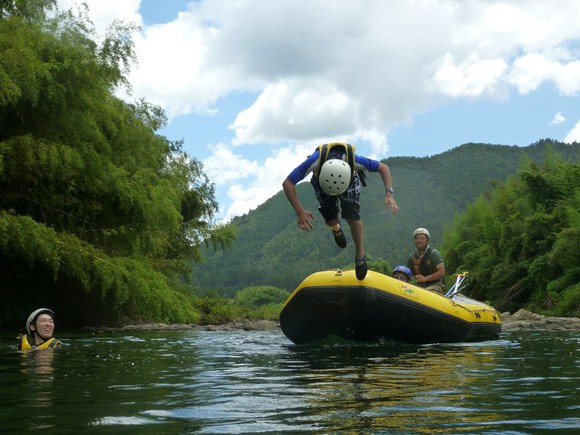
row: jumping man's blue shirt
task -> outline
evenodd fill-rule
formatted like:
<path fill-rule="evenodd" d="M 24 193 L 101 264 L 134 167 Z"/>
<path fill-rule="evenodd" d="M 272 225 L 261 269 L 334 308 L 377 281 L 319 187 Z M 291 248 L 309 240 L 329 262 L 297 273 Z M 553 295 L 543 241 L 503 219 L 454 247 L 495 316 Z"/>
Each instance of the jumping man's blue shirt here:
<path fill-rule="evenodd" d="M 288 179 L 294 184 L 296 184 L 302 180 L 311 172 L 316 168 L 319 155 L 319 150 L 317 150 L 305 160 L 289 174 Z M 379 161 L 355 154 L 356 169 L 365 169 L 371 172 L 377 172 L 379 168 Z"/>

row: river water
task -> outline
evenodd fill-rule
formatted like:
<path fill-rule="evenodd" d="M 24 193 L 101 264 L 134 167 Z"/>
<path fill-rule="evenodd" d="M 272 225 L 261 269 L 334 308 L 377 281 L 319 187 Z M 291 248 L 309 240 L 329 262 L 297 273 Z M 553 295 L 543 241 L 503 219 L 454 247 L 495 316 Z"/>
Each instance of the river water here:
<path fill-rule="evenodd" d="M 498 340 L 478 343 L 423 345 L 407 345 L 398 343 L 362 344 L 340 341 L 328 341 L 314 345 L 295 346 L 279 331 L 241 331 L 170 331 L 79 332 L 59 335 L 68 347 L 23 354 L 14 350 L 15 334 L 3 330 L 0 342 L 0 433 L 36 432 L 41 433 L 101 434 L 275 433 L 494 434 L 580 433 L 580 332 L 503 332 Z"/>

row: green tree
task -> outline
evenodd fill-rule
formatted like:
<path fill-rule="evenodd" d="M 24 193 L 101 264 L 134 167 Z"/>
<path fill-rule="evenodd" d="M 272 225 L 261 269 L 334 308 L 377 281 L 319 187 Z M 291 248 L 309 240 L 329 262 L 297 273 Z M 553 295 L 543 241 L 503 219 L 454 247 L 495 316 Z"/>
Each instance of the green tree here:
<path fill-rule="evenodd" d="M 251 286 L 238 291 L 235 298 L 236 303 L 242 306 L 253 308 L 271 304 L 279 304 L 285 302 L 289 295 L 289 293 L 285 290 L 271 286 Z"/>
<path fill-rule="evenodd" d="M 580 240 L 579 211 L 580 186 L 578 182 L 580 175 L 580 165 L 564 162 L 554 155 L 549 155 L 543 167 L 527 160 L 516 176 L 510 177 L 505 184 L 497 184 L 495 190 L 480 198 L 455 219 L 454 226 L 446 232 L 443 249 L 449 270 L 469 270 L 472 278 L 472 291 L 475 296 L 489 300 L 499 309 L 512 310 L 525 306 L 536 311 L 552 314 L 577 316 L 580 312 L 580 267 L 577 263 L 576 248 Z"/>
<path fill-rule="evenodd" d="M 116 89 L 127 84 L 126 73 L 133 60 L 132 27 L 115 22 L 102 42 L 93 41 L 94 30 L 86 17 L 76 18 L 68 12 L 55 11 L 53 19 L 45 14 L 54 7 L 54 1 L 14 0 L 0 4 L 0 185 L 0 251 L 4 260 L 0 266 L 6 307 L 5 318 L 19 319 L 38 304 L 61 308 L 60 317 L 80 323 L 138 319 L 173 321 L 195 321 L 199 314 L 185 295 L 187 284 L 184 280 L 190 258 L 201 260 L 200 245 L 230 246 L 235 236 L 233 227 L 216 225 L 213 220 L 217 209 L 213 185 L 204 174 L 202 164 L 182 151 L 181 144 L 154 133 L 165 125 L 166 117 L 161 109 L 144 101 L 128 104 L 113 95 Z M 75 307 L 65 301 L 75 301 Z"/>

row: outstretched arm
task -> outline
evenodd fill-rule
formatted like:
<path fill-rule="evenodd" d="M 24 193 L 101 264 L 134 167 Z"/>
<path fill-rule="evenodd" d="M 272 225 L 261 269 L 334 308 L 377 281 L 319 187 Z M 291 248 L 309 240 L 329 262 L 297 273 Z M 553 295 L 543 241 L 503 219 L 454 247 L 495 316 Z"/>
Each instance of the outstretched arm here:
<path fill-rule="evenodd" d="M 305 231 L 309 231 L 313 229 L 312 222 L 310 221 L 314 219 L 314 215 L 310 212 L 303 208 L 297 196 L 295 184 L 288 178 L 286 178 L 282 185 L 287 198 L 296 212 L 298 227 Z"/>
<path fill-rule="evenodd" d="M 380 161 L 378 171 L 382 178 L 384 185 L 386 193 L 385 202 L 386 208 L 391 211 L 392 214 L 396 214 L 398 211 L 398 206 L 394 198 L 394 194 L 387 189 L 392 188 L 392 180 L 391 176 L 390 171 L 387 165 L 381 162 Z"/>

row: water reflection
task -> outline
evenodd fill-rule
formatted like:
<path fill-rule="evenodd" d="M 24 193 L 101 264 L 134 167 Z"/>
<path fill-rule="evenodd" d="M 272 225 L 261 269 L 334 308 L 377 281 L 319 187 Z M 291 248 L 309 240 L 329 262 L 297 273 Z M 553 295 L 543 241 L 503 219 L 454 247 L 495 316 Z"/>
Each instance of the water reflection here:
<path fill-rule="evenodd" d="M 250 433 L 254 432 L 377 433 L 530 433 L 560 429 L 569 432 L 580 428 L 578 389 L 578 334 L 512 336 L 492 342 L 446 345 L 420 346 L 384 343 L 366 345 L 343 342 L 326 342 L 310 346 L 293 346 L 278 332 L 209 331 L 195 332 L 103 333 L 70 337 L 71 347 L 22 355 L 10 350 L 0 354 L 0 417 L 3 432 L 18 433 L 24 430 L 46 428 L 50 432 L 76 432 L 90 430 L 106 433 Z"/>
<path fill-rule="evenodd" d="M 461 414 L 462 426 L 468 424 L 471 420 L 484 418 L 493 420 L 501 418 L 497 412 L 482 416 L 478 409 L 466 404 L 479 400 L 494 378 L 492 368 L 496 363 L 496 353 L 484 347 L 432 346 L 407 346 L 398 344 L 389 346 L 336 346 L 324 349 L 293 347 L 294 354 L 287 369 L 294 374 L 293 387 L 299 391 L 307 391 L 309 418 L 341 430 L 352 431 L 372 428 L 377 429 L 397 429 L 408 428 L 418 432 L 435 432 L 433 425 L 442 427 L 441 432 L 447 431 L 450 414 L 456 415 Z M 430 422 L 424 428 L 417 418 L 420 413 L 421 420 Z M 312 409 L 317 411 L 313 417 Z M 297 367 L 296 361 L 302 362 Z"/>
<path fill-rule="evenodd" d="M 25 376 L 25 384 L 24 388 L 26 393 L 23 402 L 23 406 L 30 408 L 31 412 L 28 418 L 25 420 L 29 430 L 37 430 L 54 428 L 54 407 L 53 384 L 54 380 L 53 373 L 54 372 L 53 363 L 55 355 L 55 349 L 50 348 L 34 351 L 30 351 L 18 352 L 22 355 L 21 366 L 21 371 Z"/>
<path fill-rule="evenodd" d="M 21 352 L 23 359 L 22 365 L 23 371 L 32 375 L 51 375 L 53 372 L 54 348 L 49 348 L 36 351 L 25 351 Z M 52 382 L 52 376 L 41 376 L 39 379 Z"/>

